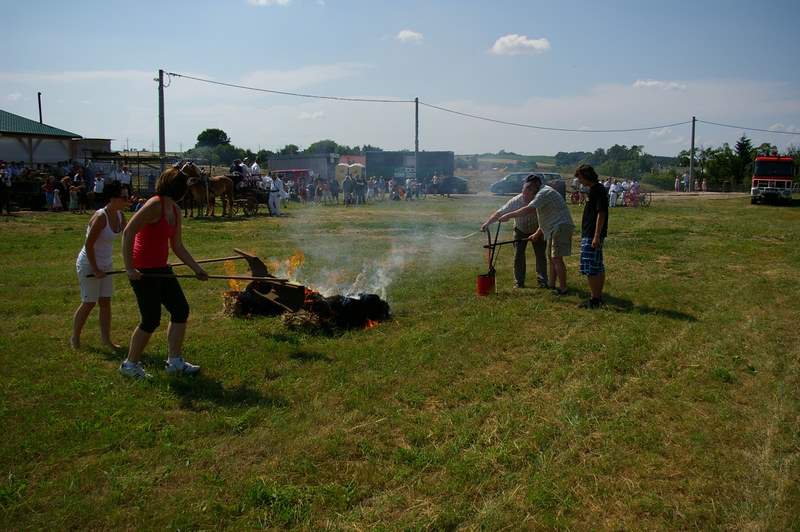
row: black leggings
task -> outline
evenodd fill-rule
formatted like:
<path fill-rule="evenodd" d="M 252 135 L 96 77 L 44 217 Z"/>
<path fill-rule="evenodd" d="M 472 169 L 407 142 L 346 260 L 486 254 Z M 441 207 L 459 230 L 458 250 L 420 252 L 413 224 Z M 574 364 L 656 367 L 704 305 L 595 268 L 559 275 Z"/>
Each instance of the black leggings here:
<path fill-rule="evenodd" d="M 186 323 L 189 313 L 189 305 L 176 278 L 148 278 L 147 274 L 173 274 L 171 267 L 153 268 L 140 269 L 144 277 L 137 281 L 130 281 L 137 300 L 141 316 L 140 329 L 148 333 L 153 333 L 160 324 L 161 310 L 162 303 L 170 314 L 170 322 L 179 324 Z"/>

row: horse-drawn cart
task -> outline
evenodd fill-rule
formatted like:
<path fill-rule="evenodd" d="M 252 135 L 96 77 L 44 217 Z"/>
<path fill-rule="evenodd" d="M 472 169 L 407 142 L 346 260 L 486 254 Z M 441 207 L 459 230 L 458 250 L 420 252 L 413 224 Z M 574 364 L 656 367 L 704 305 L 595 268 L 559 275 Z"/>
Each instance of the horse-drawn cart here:
<path fill-rule="evenodd" d="M 240 212 L 247 216 L 254 216 L 258 214 L 259 204 L 262 203 L 267 204 L 267 194 L 261 187 L 260 179 L 252 177 L 242 177 L 238 174 L 232 174 L 228 176 L 234 181 L 234 199 L 232 203 L 232 214 L 236 215 Z"/>

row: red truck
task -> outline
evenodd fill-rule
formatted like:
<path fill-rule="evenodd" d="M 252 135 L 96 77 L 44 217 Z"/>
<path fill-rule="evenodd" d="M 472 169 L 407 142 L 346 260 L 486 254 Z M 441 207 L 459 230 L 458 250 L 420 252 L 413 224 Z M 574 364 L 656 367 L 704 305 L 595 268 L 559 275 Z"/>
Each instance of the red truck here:
<path fill-rule="evenodd" d="M 793 157 L 774 155 L 759 155 L 755 159 L 751 190 L 751 204 L 762 202 L 778 202 L 787 204 L 791 202 L 793 181 L 796 171 Z"/>

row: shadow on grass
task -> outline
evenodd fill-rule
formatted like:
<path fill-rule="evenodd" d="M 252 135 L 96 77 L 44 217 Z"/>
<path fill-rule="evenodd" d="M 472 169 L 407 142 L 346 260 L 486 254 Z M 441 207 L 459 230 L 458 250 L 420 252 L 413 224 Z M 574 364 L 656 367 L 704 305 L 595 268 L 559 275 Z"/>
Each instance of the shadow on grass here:
<path fill-rule="evenodd" d="M 322 353 L 311 351 L 297 350 L 289 354 L 289 358 L 301 362 L 310 362 L 323 361 L 331 363 L 333 359 Z"/>
<path fill-rule="evenodd" d="M 697 317 L 677 310 L 654 307 L 647 305 L 637 305 L 627 299 L 607 294 L 603 294 L 603 300 L 605 308 L 612 311 L 648 315 L 654 315 L 663 316 L 671 319 L 692 322 L 698 322 Z M 590 295 L 587 291 L 580 290 L 576 293 L 583 299 L 589 299 Z"/>
<path fill-rule="evenodd" d="M 170 377 L 169 386 L 172 391 L 180 397 L 180 408 L 195 410 L 202 409 L 200 403 L 210 402 L 223 407 L 250 406 L 262 406 L 280 408 L 286 407 L 290 404 L 287 399 L 277 395 L 266 395 L 244 384 L 240 384 L 229 388 L 224 387 L 221 382 L 200 374 L 189 377 Z"/>

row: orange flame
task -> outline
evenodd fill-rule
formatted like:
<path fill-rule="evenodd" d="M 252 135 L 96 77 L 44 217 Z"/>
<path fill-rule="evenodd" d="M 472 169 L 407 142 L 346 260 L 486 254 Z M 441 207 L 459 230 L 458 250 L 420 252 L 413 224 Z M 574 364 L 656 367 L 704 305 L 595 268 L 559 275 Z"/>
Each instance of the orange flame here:
<path fill-rule="evenodd" d="M 296 280 L 294 276 L 298 269 L 304 264 L 305 258 L 304 254 L 301 250 L 297 250 L 294 254 L 284 260 L 280 260 L 276 259 L 267 261 L 267 266 L 271 273 L 280 277 L 285 277 L 292 280 Z"/>
<path fill-rule="evenodd" d="M 304 254 L 301 250 L 297 250 L 288 260 L 287 273 L 287 277 L 292 278 L 299 267 L 303 265 L 305 258 Z"/>
<path fill-rule="evenodd" d="M 224 268 L 226 275 L 236 275 L 236 266 L 234 261 L 228 260 L 223 263 Z M 233 291 L 241 291 L 241 285 L 237 279 L 228 279 L 229 289 Z"/>
<path fill-rule="evenodd" d="M 364 329 L 367 330 L 371 329 L 378 326 L 380 322 L 371 320 L 368 319 L 365 325 Z"/>

